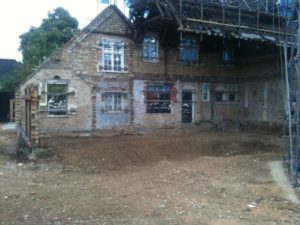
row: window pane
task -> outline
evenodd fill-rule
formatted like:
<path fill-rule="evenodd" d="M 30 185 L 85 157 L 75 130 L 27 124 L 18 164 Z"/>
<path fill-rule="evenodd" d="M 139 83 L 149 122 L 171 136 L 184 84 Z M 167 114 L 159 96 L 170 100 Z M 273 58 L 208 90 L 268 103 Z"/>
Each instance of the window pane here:
<path fill-rule="evenodd" d="M 223 92 L 221 91 L 215 91 L 214 96 L 215 96 L 215 100 L 218 101 L 223 101 Z"/>
<path fill-rule="evenodd" d="M 105 70 L 110 70 L 108 71 L 112 70 L 112 61 L 111 59 L 112 55 L 108 53 L 105 53 L 104 56 L 104 66 Z"/>
<path fill-rule="evenodd" d="M 122 98 L 123 94 L 119 93 L 104 93 L 106 94 L 102 94 L 102 99 L 104 107 L 104 110 L 107 112 L 118 112 L 122 111 Z"/>
<path fill-rule="evenodd" d="M 123 41 L 105 40 L 104 38 L 103 43 L 103 67 L 105 71 L 122 71 L 124 66 L 124 43 Z"/>
<path fill-rule="evenodd" d="M 196 40 L 184 39 L 180 41 L 180 61 L 183 62 L 196 62 L 197 60 L 197 50 L 198 52 L 197 44 Z"/>
<path fill-rule="evenodd" d="M 202 86 L 202 101 L 207 102 L 209 101 L 209 84 L 207 83 L 203 83 Z"/>
<path fill-rule="evenodd" d="M 66 95 L 67 85 L 65 84 L 48 84 L 48 97 L 47 95 L 48 101 L 48 114 L 51 115 L 66 115 L 67 113 L 67 100 Z"/>
<path fill-rule="evenodd" d="M 157 38 L 153 36 L 145 36 L 144 40 L 143 49 L 143 56 L 144 60 L 149 61 L 156 62 L 158 57 L 158 45 Z"/>

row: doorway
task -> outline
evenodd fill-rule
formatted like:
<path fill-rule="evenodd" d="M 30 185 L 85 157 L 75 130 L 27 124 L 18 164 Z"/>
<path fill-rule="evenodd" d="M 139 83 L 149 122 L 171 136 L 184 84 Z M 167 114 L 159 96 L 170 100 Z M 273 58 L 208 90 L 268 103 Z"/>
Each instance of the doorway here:
<path fill-rule="evenodd" d="M 191 123 L 193 120 L 193 92 L 191 91 L 182 91 L 182 123 Z"/>

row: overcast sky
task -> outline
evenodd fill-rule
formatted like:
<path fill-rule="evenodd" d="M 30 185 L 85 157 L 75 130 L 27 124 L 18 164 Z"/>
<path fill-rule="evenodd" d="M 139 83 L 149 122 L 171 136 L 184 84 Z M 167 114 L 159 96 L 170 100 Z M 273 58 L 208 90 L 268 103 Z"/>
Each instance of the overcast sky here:
<path fill-rule="evenodd" d="M 65 9 L 74 17 L 79 21 L 79 27 L 82 28 L 90 22 L 104 6 L 101 4 L 97 4 L 97 0 L 1 0 L 0 5 L 0 26 L 1 30 L 0 43 L 0 58 L 6 58 L 15 59 L 18 61 L 22 61 L 22 55 L 18 50 L 20 43 L 19 36 L 23 33 L 28 31 L 32 25 L 36 27 L 40 26 L 42 19 L 47 17 L 48 12 L 53 12 L 54 8 L 61 7 Z"/>

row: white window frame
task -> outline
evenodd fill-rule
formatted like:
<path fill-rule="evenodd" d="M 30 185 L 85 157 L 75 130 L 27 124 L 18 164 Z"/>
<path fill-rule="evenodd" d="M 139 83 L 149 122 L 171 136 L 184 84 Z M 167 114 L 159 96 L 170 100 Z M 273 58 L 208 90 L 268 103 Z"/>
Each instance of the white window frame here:
<path fill-rule="evenodd" d="M 238 85 L 236 84 L 217 84 L 214 90 L 214 101 L 218 103 L 223 103 L 221 102 L 228 103 L 234 103 L 238 102 Z M 222 98 L 221 100 L 217 100 L 216 97 L 216 93 L 219 92 L 221 98 Z M 232 101 L 231 96 L 235 97 L 234 98 Z"/>
<path fill-rule="evenodd" d="M 202 102 L 209 102 L 210 100 L 210 84 L 208 83 L 202 83 L 201 88 L 201 96 Z"/>
<path fill-rule="evenodd" d="M 143 57 L 143 61 L 146 62 L 154 63 L 158 63 L 159 55 L 159 44 L 158 35 L 154 34 L 147 34 L 144 36 L 143 47 L 143 51 L 142 53 Z M 148 38 L 152 38 L 155 39 L 155 44 L 153 44 L 149 42 L 146 43 L 146 39 Z M 151 54 L 151 50 L 154 45 L 155 52 L 155 56 L 148 56 Z M 144 53 L 148 52 L 147 53 L 147 54 Z"/>
<path fill-rule="evenodd" d="M 105 92 L 101 94 L 102 108 L 102 112 L 105 113 L 120 113 L 126 111 L 127 102 L 128 96 L 128 94 L 120 92 Z M 120 99 L 118 102 L 117 98 L 120 97 Z"/>
<path fill-rule="evenodd" d="M 124 40 L 118 39 L 113 39 L 103 38 L 102 41 L 102 71 L 107 72 L 123 72 L 125 71 L 124 60 L 124 48 L 125 50 Z M 120 55 L 119 59 L 120 61 L 120 66 L 116 65 L 115 55 Z M 112 65 L 107 64 L 108 60 L 111 64 Z M 121 46 L 121 50 L 117 48 Z"/>

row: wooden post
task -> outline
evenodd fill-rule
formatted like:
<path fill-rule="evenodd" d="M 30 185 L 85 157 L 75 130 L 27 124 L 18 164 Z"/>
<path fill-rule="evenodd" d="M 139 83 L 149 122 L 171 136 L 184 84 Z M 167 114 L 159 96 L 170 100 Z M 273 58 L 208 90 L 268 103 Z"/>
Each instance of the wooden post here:
<path fill-rule="evenodd" d="M 15 121 L 15 99 L 10 99 L 10 103 L 9 116 L 9 121 L 11 122 Z"/>

